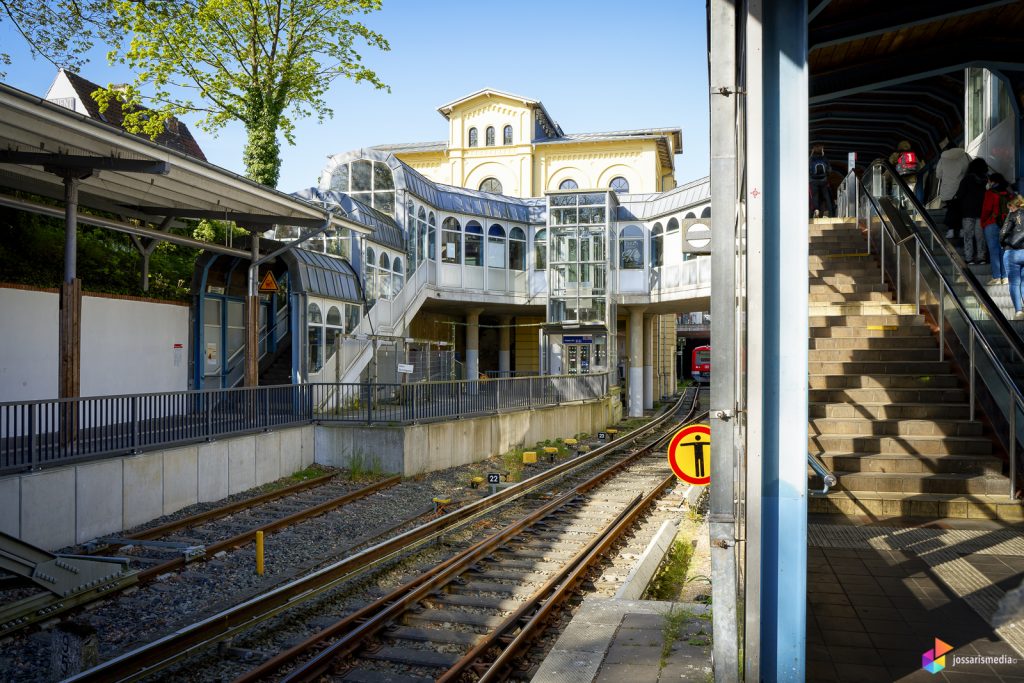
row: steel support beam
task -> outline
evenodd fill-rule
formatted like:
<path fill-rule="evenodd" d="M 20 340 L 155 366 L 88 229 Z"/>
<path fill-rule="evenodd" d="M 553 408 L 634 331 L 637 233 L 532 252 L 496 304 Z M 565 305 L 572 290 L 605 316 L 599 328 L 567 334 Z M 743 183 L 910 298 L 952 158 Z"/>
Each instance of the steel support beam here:
<path fill-rule="evenodd" d="M 740 366 L 736 341 L 740 329 L 737 313 L 737 263 L 742 242 L 739 238 L 740 199 L 737 180 L 737 119 L 741 85 L 738 81 L 736 32 L 738 11 L 734 0 L 710 0 L 710 23 L 711 207 L 713 216 L 711 248 L 712 255 L 711 320 L 712 364 L 715 374 L 711 384 L 712 476 L 709 510 L 709 525 L 712 574 L 714 681 L 718 683 L 733 683 L 739 680 L 739 605 L 737 583 L 736 490 L 735 481 L 738 461 L 736 431 L 740 424 L 737 418 L 737 373 Z"/>
<path fill-rule="evenodd" d="M 138 159 L 127 159 L 115 157 L 102 157 L 91 155 L 77 155 L 60 153 L 28 152 L 9 150 L 0 150 L 0 164 L 14 164 L 30 166 L 41 166 L 47 169 L 56 168 L 90 172 L 104 170 L 137 173 L 164 175 L 169 173 L 170 165 L 165 161 Z"/>
<path fill-rule="evenodd" d="M 645 306 L 629 306 L 629 359 L 628 382 L 628 416 L 633 417 L 639 417 L 643 415 L 643 336 Z"/>
<path fill-rule="evenodd" d="M 760 147 L 761 224 L 750 223 L 750 233 L 759 232 L 762 251 L 758 265 L 752 263 L 748 291 L 760 291 L 761 335 L 749 337 L 751 362 L 760 364 L 762 374 L 758 409 L 761 454 L 760 673 L 761 680 L 795 682 L 805 680 L 807 515 L 806 439 L 808 419 L 808 264 L 807 171 L 808 135 L 808 85 L 806 0 L 759 0 L 750 4 L 760 13 L 761 45 L 747 48 L 760 54 L 760 69 L 762 110 L 758 120 L 748 117 L 749 147 Z"/>

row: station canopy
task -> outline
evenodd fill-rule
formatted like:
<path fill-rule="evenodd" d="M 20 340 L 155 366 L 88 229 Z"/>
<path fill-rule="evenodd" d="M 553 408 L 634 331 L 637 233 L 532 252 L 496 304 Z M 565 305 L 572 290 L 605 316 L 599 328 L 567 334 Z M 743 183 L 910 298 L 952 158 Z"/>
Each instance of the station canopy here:
<path fill-rule="evenodd" d="M 267 187 L 222 168 L 0 83 L 0 186 L 53 199 L 64 199 L 64 176 L 80 177 L 79 205 L 118 216 L 165 224 L 170 220 L 184 218 L 229 220 L 255 232 L 262 232 L 279 223 L 309 228 L 321 228 L 329 216 L 334 229 L 345 227 L 364 234 L 369 229 L 358 222 L 345 219 L 343 210 L 329 215 L 323 206 Z"/>
<path fill-rule="evenodd" d="M 982 67 L 1001 72 L 1017 93 L 1024 84 L 1020 35 L 1024 27 L 1024 4 L 1014 0 L 939 0 L 894 2 L 890 0 L 810 0 L 808 13 L 809 121 L 810 142 L 825 144 L 827 152 L 844 168 L 846 151 L 859 151 L 862 162 L 892 153 L 900 140 L 908 140 L 924 158 L 937 157 L 944 141 L 951 142 L 963 136 L 965 68 Z"/>

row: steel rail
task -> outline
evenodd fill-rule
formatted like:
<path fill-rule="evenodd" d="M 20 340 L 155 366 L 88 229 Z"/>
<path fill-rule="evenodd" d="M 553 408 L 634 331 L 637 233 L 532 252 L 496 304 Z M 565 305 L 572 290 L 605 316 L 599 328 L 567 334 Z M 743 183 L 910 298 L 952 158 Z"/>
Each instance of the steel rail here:
<path fill-rule="evenodd" d="M 338 473 L 329 473 L 324 475 L 291 485 L 270 491 L 248 499 L 238 501 L 161 525 L 147 529 L 123 537 L 134 540 L 149 540 L 204 523 L 268 502 L 324 484 L 336 477 Z"/>
<path fill-rule="evenodd" d="M 290 683 L 315 680 L 329 669 L 334 661 L 351 653 L 360 646 L 361 642 L 383 628 L 410 605 L 420 600 L 438 586 L 447 583 L 454 575 L 462 572 L 524 529 L 549 515 L 580 495 L 592 489 L 667 441 L 671 435 L 667 434 L 575 487 L 573 491 L 484 540 L 409 582 L 315 634 L 286 651 L 281 653 L 236 679 L 233 683 L 251 683 L 262 680 L 328 640 L 338 638 L 334 643 L 320 651 L 317 656 L 293 670 L 281 680 Z M 694 402 L 683 422 L 693 421 L 696 402 L 696 392 Z M 658 490 L 659 494 L 668 483 L 664 483 Z"/>
<path fill-rule="evenodd" d="M 611 452 L 623 448 L 669 421 L 679 410 L 690 392 L 685 392 L 671 409 L 644 425 L 616 440 L 496 493 L 362 551 L 176 631 L 148 644 L 127 652 L 67 679 L 65 683 L 132 681 L 171 665 L 197 650 L 227 638 L 313 598 L 404 553 L 421 546 L 510 502 L 531 494 L 552 480 L 563 476 Z M 698 392 L 694 391 L 690 400 L 696 403 Z"/>

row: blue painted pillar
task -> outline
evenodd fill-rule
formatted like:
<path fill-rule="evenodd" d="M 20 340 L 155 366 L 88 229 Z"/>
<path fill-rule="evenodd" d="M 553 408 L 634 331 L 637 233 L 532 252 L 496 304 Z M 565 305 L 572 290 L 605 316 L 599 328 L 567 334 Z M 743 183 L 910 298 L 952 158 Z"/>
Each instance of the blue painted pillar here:
<path fill-rule="evenodd" d="M 761 3 L 763 22 L 762 44 L 763 122 L 760 133 L 763 158 L 763 368 L 761 626 L 761 678 L 767 681 L 803 681 L 805 677 L 807 521 L 808 326 L 808 142 L 807 5 L 805 0 L 772 0 Z"/>

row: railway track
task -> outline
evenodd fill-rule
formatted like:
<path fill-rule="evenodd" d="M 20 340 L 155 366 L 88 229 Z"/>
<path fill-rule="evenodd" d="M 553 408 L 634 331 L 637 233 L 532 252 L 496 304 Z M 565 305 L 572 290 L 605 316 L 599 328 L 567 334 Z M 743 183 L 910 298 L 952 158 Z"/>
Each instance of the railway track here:
<path fill-rule="evenodd" d="M 354 490 L 331 473 L 311 479 L 120 537 L 109 537 L 86 547 L 85 555 L 122 560 L 127 569 L 112 590 L 93 593 L 78 600 L 70 600 L 63 596 L 37 592 L 5 605 L 0 610 L 0 637 L 9 635 L 43 619 L 48 619 L 116 594 L 118 590 L 149 581 L 183 568 L 190 562 L 211 558 L 221 552 L 237 548 L 253 542 L 257 530 L 268 534 L 289 527 L 397 485 L 401 480 L 401 476 L 394 476 Z"/>
<path fill-rule="evenodd" d="M 481 500 L 474 502 L 393 538 L 238 605 L 156 641 L 108 661 L 69 680 L 74 681 L 137 680 L 170 666 L 177 665 L 171 675 L 176 680 L 194 668 L 202 668 L 191 663 L 202 658 L 212 644 L 230 639 L 235 643 L 255 632 L 258 624 L 272 618 L 297 611 L 299 605 L 309 602 L 397 560 L 405 559 L 456 530 L 483 527 L 481 521 L 514 507 L 537 507 L 536 495 L 541 494 L 543 516 L 555 515 L 545 523 L 549 525 L 575 507 L 585 503 L 578 498 L 602 481 L 628 467 L 644 469 L 642 461 L 663 438 L 661 433 L 667 426 L 676 424 L 681 407 L 693 405 L 696 393 L 692 391 L 667 412 L 650 423 L 619 440 L 557 466 Z M 586 482 L 566 484 L 568 477 L 581 477 L 580 472 L 603 462 L 603 456 L 630 451 L 640 439 L 648 442 Z M 432 572 L 412 581 L 417 585 L 402 587 L 415 592 L 424 581 L 433 585 Z M 631 501 L 626 517 L 641 510 L 640 501 Z M 595 507 L 587 517 L 590 523 L 603 523 Z M 535 520 L 522 527 L 526 534 L 536 534 Z M 555 496 L 550 491 L 556 481 L 565 493 Z M 440 567 L 449 569 L 456 572 L 453 559 L 441 563 Z M 485 539 L 473 542 L 472 548 L 490 542 Z M 660 486 L 667 486 L 670 480 L 662 476 Z M 366 613 L 360 609 L 358 620 L 367 619 Z M 667 470 L 659 453 L 660 470 Z M 650 477 L 645 477 L 645 486 L 650 483 Z"/>

